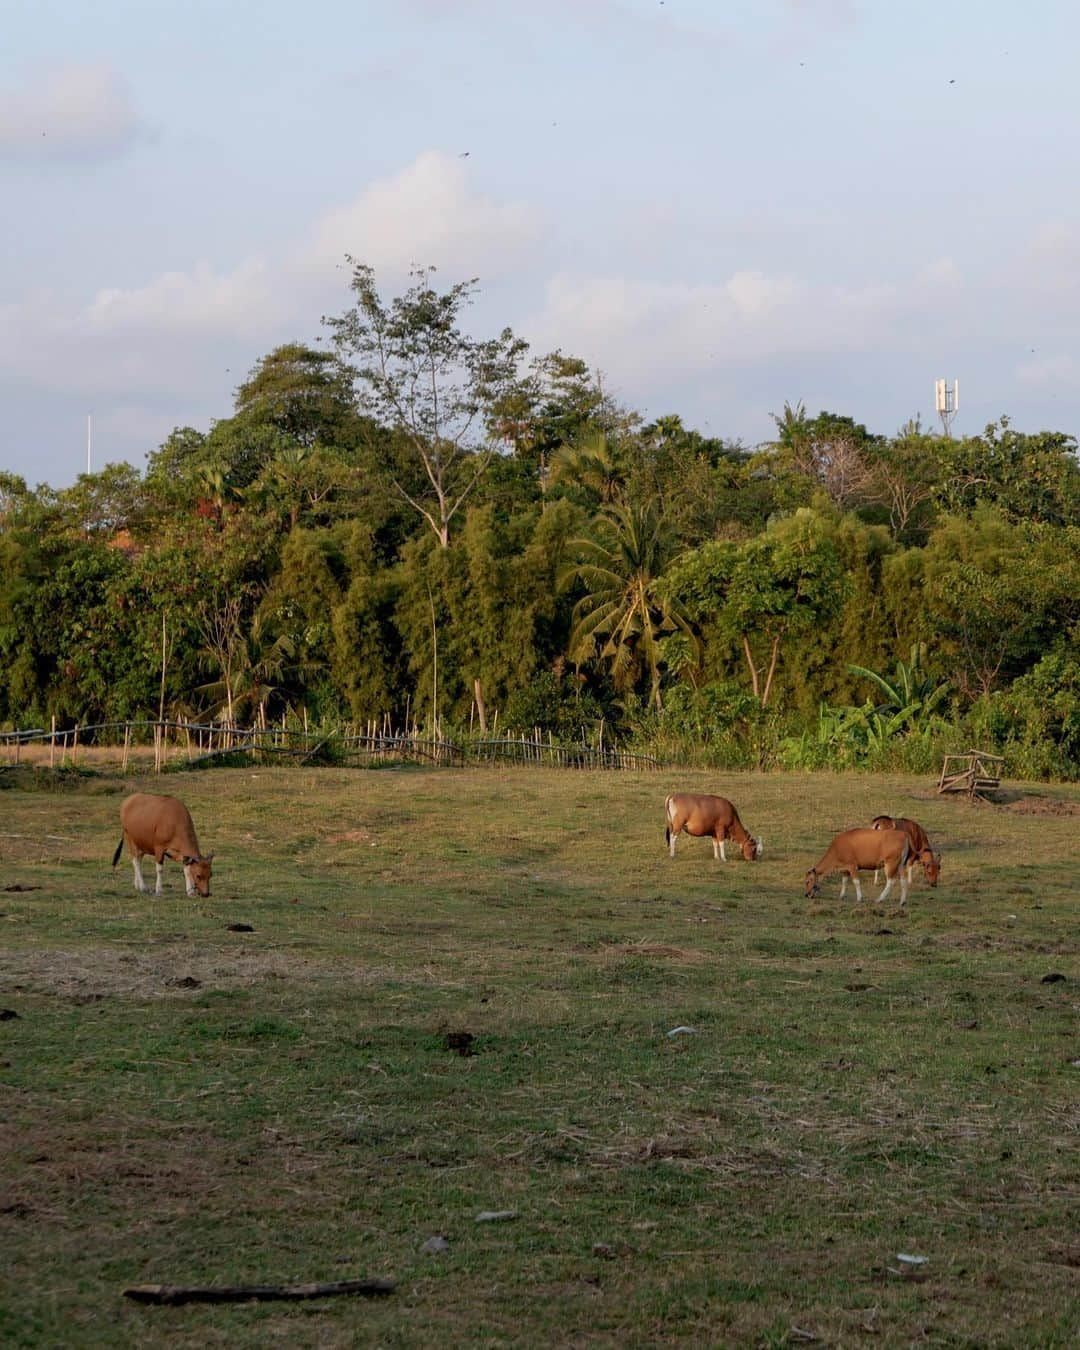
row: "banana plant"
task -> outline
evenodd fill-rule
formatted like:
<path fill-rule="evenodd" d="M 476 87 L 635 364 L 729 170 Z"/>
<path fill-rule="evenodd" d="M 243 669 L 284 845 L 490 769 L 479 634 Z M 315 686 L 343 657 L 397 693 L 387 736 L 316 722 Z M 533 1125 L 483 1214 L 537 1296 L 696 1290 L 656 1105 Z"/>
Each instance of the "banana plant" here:
<path fill-rule="evenodd" d="M 926 649 L 925 642 L 912 645 L 908 663 L 898 660 L 893 680 L 860 665 L 848 664 L 849 673 L 871 681 L 884 696 L 885 701 L 869 712 L 867 722 L 874 738 L 886 739 L 907 727 L 927 737 L 942 724 L 942 719 L 934 714 L 951 687 L 948 681 L 937 684 L 926 671 L 924 664 Z"/>

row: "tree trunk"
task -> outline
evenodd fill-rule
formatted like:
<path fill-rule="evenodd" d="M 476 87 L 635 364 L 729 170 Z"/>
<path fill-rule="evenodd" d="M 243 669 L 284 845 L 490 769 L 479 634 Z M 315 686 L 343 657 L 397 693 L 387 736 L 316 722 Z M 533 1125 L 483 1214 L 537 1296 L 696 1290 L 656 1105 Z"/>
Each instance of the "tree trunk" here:
<path fill-rule="evenodd" d="M 780 637 L 775 637 L 773 641 L 770 662 L 761 702 L 762 708 L 767 705 L 778 660 L 780 641 Z"/>
<path fill-rule="evenodd" d="M 483 696 L 481 682 L 479 678 L 474 678 L 474 694 L 481 732 L 487 733 L 487 727 L 486 708 Z"/>
<path fill-rule="evenodd" d="M 752 653 L 747 636 L 744 634 L 742 638 L 743 647 L 746 660 L 750 674 L 752 683 L 752 691 L 755 697 L 760 699 L 760 691 L 758 670 L 753 659 Z"/>

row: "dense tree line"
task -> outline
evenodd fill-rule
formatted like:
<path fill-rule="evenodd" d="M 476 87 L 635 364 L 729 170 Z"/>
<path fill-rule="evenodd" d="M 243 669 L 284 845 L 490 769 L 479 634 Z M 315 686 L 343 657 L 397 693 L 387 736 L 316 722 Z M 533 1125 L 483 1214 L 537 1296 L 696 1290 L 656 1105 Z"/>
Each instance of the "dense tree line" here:
<path fill-rule="evenodd" d="M 168 714 L 248 720 L 305 713 L 317 724 L 382 717 L 459 730 L 482 719 L 577 740 L 605 734 L 719 762 L 807 765 L 889 762 L 921 769 L 968 738 L 1007 749 L 1016 772 L 1080 773 L 1080 475 L 1072 436 L 1019 433 L 1004 417 L 975 437 L 944 439 L 913 422 L 888 437 L 844 416 L 785 405 L 771 443 L 752 449 L 689 429 L 674 415 L 648 422 L 614 401 L 585 362 L 557 351 L 534 359 L 509 330 L 480 342 L 461 328 L 472 284 L 440 291 L 430 268 L 416 272 L 406 293 L 384 302 L 369 268 L 353 263 L 352 305 L 327 323 L 328 347 L 281 346 L 262 359 L 237 391 L 233 413 L 204 431 L 181 427 L 149 455 L 145 471 L 114 464 L 59 491 L 0 473 L 0 718 L 8 726 L 82 723 Z"/>

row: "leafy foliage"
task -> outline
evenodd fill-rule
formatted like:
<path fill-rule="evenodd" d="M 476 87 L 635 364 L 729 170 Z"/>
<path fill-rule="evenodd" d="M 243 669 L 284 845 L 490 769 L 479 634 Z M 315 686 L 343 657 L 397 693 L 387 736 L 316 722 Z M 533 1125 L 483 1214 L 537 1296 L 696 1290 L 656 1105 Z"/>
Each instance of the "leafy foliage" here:
<path fill-rule="evenodd" d="M 647 421 L 615 400 L 583 359 L 557 351 L 531 358 L 509 328 L 485 339 L 468 330 L 475 282 L 436 286 L 432 268 L 416 268 L 404 293 L 384 300 L 369 266 L 352 262 L 350 307 L 328 321 L 334 352 L 289 342 L 267 353 L 239 386 L 233 411 L 204 430 L 181 426 L 148 455 L 145 472 L 114 464 L 59 491 L 0 473 L 0 718 L 11 724 L 74 723 L 184 713 L 242 719 L 304 714 L 321 722 L 382 719 L 460 726 L 483 715 L 528 732 L 635 739 L 659 752 L 734 764 L 926 764 L 941 748 L 974 739 L 1038 773 L 1080 774 L 1076 651 L 1080 625 L 1080 476 L 1073 437 L 1057 432 L 1021 433 L 1003 417 L 979 435 L 951 441 L 910 422 L 894 436 L 878 435 L 846 415 L 785 404 L 771 444 L 752 450 L 686 426 L 674 412 Z"/>
<path fill-rule="evenodd" d="M 593 520 L 592 532 L 571 543 L 577 558 L 564 569 L 559 580 L 564 590 L 579 582 L 586 593 L 575 602 L 569 645 L 570 658 L 583 665 L 597 659 L 608 665 L 616 690 L 631 690 L 645 674 L 649 678 L 650 702 L 659 710 L 663 635 L 677 629 L 688 635 L 692 632 L 678 602 L 661 592 L 656 584 L 672 548 L 672 536 L 654 505 L 610 505 Z"/>

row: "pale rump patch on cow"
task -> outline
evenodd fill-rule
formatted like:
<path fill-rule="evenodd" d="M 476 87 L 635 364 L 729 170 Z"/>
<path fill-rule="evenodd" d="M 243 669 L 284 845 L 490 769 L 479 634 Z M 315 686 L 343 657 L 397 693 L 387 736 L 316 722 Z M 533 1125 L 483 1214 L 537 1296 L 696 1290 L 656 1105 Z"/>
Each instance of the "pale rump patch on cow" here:
<path fill-rule="evenodd" d="M 143 894 L 147 890 L 140 862 L 145 855 L 154 857 L 156 879 L 155 894 L 161 894 L 165 858 L 181 862 L 188 896 L 209 896 L 213 854 L 202 855 L 190 813 L 177 798 L 165 795 L 137 793 L 127 798 L 120 808 L 122 835 L 111 862 L 115 869 L 126 843 L 132 859 L 135 890 Z"/>
<path fill-rule="evenodd" d="M 756 839 L 745 829 L 733 804 L 725 798 L 708 794 L 680 794 L 669 795 L 665 802 L 666 825 L 665 838 L 671 858 L 675 857 L 675 846 L 678 835 L 683 831 L 693 837 L 710 837 L 713 842 L 714 857 L 726 862 L 725 842 L 730 838 L 740 846 L 744 859 L 752 861 L 761 856 L 763 846 L 761 839 Z"/>
<path fill-rule="evenodd" d="M 902 830 L 864 828 L 844 831 L 836 836 L 820 861 L 806 873 L 805 893 L 808 899 L 819 895 L 819 882 L 831 872 L 842 872 L 840 899 L 844 898 L 849 877 L 854 883 L 857 901 L 861 905 L 862 897 L 859 870 L 875 871 L 883 866 L 887 879 L 877 903 L 886 900 L 898 873 L 900 877 L 900 906 L 906 905 L 908 881 L 904 871 L 912 852 L 909 836 Z"/>

